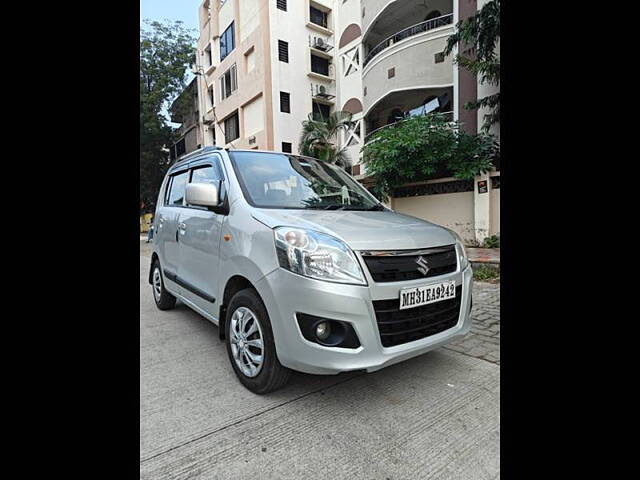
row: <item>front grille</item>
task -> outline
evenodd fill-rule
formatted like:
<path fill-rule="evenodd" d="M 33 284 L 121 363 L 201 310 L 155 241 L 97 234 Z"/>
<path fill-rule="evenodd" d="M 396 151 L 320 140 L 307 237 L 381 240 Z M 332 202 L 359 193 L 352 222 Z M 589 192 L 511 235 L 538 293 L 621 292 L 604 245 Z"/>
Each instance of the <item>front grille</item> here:
<path fill-rule="evenodd" d="M 392 254 L 370 255 L 364 251 L 362 256 L 375 282 L 390 282 L 405 281 L 431 277 L 453 272 L 457 269 L 457 257 L 454 244 L 443 247 L 421 250 L 419 254 Z M 421 256 L 428 267 L 426 276 L 420 269 L 421 265 L 418 262 Z"/>
<path fill-rule="evenodd" d="M 421 339 L 436 334 L 453 327 L 457 324 L 459 317 L 462 293 L 462 286 L 457 286 L 456 291 L 456 297 L 454 298 L 418 307 L 403 310 L 399 309 L 399 299 L 373 301 L 376 318 L 382 344 L 385 347 L 390 347 Z"/>

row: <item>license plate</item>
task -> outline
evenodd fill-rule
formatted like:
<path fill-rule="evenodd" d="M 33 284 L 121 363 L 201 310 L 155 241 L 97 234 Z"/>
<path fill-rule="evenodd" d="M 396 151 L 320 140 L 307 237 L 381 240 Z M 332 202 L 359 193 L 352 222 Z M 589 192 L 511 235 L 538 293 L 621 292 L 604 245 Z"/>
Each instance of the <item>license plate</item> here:
<path fill-rule="evenodd" d="M 453 298 L 455 298 L 456 291 L 455 286 L 455 281 L 451 281 L 425 286 L 401 289 L 400 292 L 400 310 L 404 309 L 413 308 Z"/>

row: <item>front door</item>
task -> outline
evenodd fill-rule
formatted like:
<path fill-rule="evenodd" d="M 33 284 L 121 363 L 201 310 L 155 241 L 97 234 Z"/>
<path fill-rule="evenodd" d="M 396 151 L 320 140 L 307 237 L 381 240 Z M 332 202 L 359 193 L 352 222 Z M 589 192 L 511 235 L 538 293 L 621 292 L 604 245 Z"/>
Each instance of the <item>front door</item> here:
<path fill-rule="evenodd" d="M 183 210 L 185 192 L 185 188 L 189 178 L 189 171 L 185 170 L 170 176 L 167 183 L 166 192 L 164 203 L 159 210 L 157 222 L 157 232 L 154 232 L 154 241 L 158 246 L 158 251 L 162 268 L 164 269 L 165 280 L 172 281 L 178 272 L 180 261 L 180 256 L 178 240 L 178 219 Z M 172 290 L 179 290 L 175 285 L 169 284 Z"/>
<path fill-rule="evenodd" d="M 187 204 L 181 213 L 179 220 L 180 265 L 179 274 L 183 296 L 213 316 L 221 299 L 217 298 L 218 280 L 219 252 L 222 226 L 225 217 L 206 208 L 193 206 Z M 217 156 L 192 166 L 191 183 L 212 183 L 218 186 L 220 182 L 224 180 L 219 161 Z"/>

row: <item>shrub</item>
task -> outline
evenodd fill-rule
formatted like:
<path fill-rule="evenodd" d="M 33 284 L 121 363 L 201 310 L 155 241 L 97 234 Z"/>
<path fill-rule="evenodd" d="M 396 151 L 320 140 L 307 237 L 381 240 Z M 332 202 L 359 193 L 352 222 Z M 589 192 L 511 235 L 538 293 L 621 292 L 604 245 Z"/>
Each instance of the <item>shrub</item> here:
<path fill-rule="evenodd" d="M 494 235 L 487 237 L 484 241 L 484 248 L 500 248 L 500 239 L 498 235 Z"/>
<path fill-rule="evenodd" d="M 383 200 L 393 193 L 394 189 L 406 183 L 447 176 L 468 180 L 491 169 L 499 154 L 498 144 L 494 136 L 484 133 L 472 135 L 464 131 L 458 122 L 450 122 L 441 114 L 432 113 L 408 118 L 376 132 L 363 148 L 363 160 L 366 165 L 366 170 L 374 179 L 373 193 Z"/>

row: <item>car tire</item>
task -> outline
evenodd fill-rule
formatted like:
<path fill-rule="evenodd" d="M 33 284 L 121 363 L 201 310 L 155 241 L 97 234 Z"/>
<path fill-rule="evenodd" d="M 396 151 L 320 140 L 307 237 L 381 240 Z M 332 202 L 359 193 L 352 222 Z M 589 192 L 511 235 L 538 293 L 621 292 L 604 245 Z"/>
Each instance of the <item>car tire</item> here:
<path fill-rule="evenodd" d="M 165 289 L 159 261 L 155 260 L 152 266 L 152 290 L 156 306 L 161 310 L 168 310 L 174 308 L 177 299 Z"/>
<path fill-rule="evenodd" d="M 270 320 L 265 306 L 255 290 L 251 289 L 244 289 L 234 295 L 228 305 L 224 326 L 227 352 L 233 369 L 241 383 L 249 390 L 257 394 L 264 394 L 277 390 L 286 384 L 292 371 L 281 365 L 277 357 Z"/>

